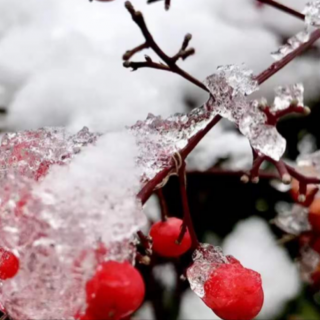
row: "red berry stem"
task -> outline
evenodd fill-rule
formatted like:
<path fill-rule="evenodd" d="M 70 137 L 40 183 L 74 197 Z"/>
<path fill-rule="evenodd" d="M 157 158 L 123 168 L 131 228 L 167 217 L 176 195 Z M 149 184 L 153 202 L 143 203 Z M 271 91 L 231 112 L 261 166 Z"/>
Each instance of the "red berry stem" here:
<path fill-rule="evenodd" d="M 161 219 L 162 221 L 166 221 L 168 217 L 168 209 L 166 201 L 163 193 L 163 189 L 161 188 L 156 191 L 160 203 L 161 213 Z"/>
<path fill-rule="evenodd" d="M 200 246 L 193 224 L 192 219 L 190 212 L 187 195 L 186 189 L 186 185 L 185 162 L 183 162 L 181 167 L 180 168 L 178 173 L 180 186 L 180 190 L 182 202 L 184 217 L 184 223 L 183 225 L 186 225 L 190 234 L 191 240 L 192 241 L 191 248 L 194 250 Z M 186 227 L 182 226 L 182 231 L 185 229 L 185 228 Z M 181 240 L 183 238 L 183 234 L 182 236 Z"/>
<path fill-rule="evenodd" d="M 258 2 L 266 4 L 273 7 L 277 9 L 293 16 L 299 19 L 304 20 L 305 18 L 305 16 L 301 13 L 284 5 L 272 0 L 257 0 Z"/>
<path fill-rule="evenodd" d="M 147 254 L 149 254 L 151 249 L 151 239 L 145 235 L 144 235 L 142 231 L 138 231 L 137 234 L 138 237 L 142 246 L 146 251 Z"/>

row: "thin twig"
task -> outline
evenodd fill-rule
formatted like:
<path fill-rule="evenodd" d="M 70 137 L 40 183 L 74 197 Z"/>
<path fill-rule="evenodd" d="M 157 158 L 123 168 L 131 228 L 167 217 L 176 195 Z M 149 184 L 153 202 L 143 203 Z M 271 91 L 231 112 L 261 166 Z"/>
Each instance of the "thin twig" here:
<path fill-rule="evenodd" d="M 130 14 L 133 20 L 137 25 L 140 29 L 145 39 L 145 44 L 139 46 L 133 49 L 126 52 L 122 59 L 126 60 L 123 65 L 126 67 L 132 67 L 135 71 L 139 68 L 145 67 L 149 67 L 172 72 L 177 74 L 181 76 L 194 84 L 204 90 L 208 91 L 204 84 L 185 71 L 180 68 L 176 63 L 179 58 L 185 59 L 191 55 L 194 54 L 195 50 L 191 48 L 187 49 L 187 45 L 188 46 L 191 39 L 191 35 L 187 34 L 184 41 L 182 46 L 178 53 L 172 57 L 168 56 L 160 47 L 156 42 L 150 32 L 146 24 L 143 16 L 141 12 L 135 10 L 131 2 L 127 1 L 125 5 Z M 135 53 L 146 48 L 151 48 L 159 57 L 166 65 L 156 64 L 151 61 L 141 62 L 128 62 L 127 60 L 132 57 Z M 166 0 L 167 4 L 171 2 Z"/>
<path fill-rule="evenodd" d="M 198 248 L 200 245 L 193 225 L 192 218 L 190 212 L 187 195 L 186 189 L 185 168 L 185 163 L 183 163 L 179 171 L 179 176 L 180 190 L 182 202 L 184 217 L 184 222 L 182 226 L 182 231 L 180 235 L 182 234 L 182 238 L 183 237 L 186 231 L 186 227 L 187 227 L 191 238 L 192 244 L 191 246 L 193 250 L 194 249 Z M 180 236 L 178 240 L 179 241 L 181 242 Z"/>
<path fill-rule="evenodd" d="M 257 0 L 258 2 L 266 4 L 273 7 L 277 9 L 293 16 L 299 19 L 304 20 L 305 18 L 304 14 L 301 13 L 295 10 L 277 2 L 272 0 Z"/>
<path fill-rule="evenodd" d="M 163 189 L 161 188 L 157 190 L 157 193 L 160 204 L 161 212 L 161 217 L 162 221 L 166 221 L 168 218 L 168 209 L 166 201 L 163 193 Z"/>

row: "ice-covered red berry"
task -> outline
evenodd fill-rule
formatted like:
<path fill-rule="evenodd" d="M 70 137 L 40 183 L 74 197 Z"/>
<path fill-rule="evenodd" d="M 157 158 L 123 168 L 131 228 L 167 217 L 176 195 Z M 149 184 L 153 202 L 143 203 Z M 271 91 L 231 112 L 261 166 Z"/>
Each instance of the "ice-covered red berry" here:
<path fill-rule="evenodd" d="M 204 284 L 204 289 L 205 293 L 203 300 L 209 308 L 210 308 L 220 317 L 225 320 L 250 320 L 256 317 L 260 311 L 262 307 L 264 299 L 264 295 L 262 287 L 261 275 L 252 270 L 244 268 L 240 263 L 226 263 L 228 264 L 223 264 L 212 273 Z"/>

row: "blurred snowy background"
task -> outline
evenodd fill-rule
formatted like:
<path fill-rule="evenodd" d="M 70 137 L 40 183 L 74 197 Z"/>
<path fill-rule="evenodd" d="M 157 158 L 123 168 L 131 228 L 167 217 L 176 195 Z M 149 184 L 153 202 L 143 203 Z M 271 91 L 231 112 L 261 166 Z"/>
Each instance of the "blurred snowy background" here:
<path fill-rule="evenodd" d="M 0 128 L 2 132 L 51 126 L 65 126 L 74 131 L 86 126 L 95 131 L 114 131 L 146 117 L 148 113 L 167 116 L 176 112 L 185 112 L 204 102 L 207 95 L 174 74 L 145 69 L 132 72 L 122 66 L 122 53 L 143 42 L 140 31 L 132 21 L 124 6 L 124 0 L 109 2 L 91 2 L 84 0 L 0 0 Z M 207 176 L 194 173 L 190 176 L 189 189 L 191 206 L 196 228 L 206 241 L 222 245 L 225 251 L 241 260 L 244 266 L 254 269 L 262 274 L 267 301 L 259 319 L 320 319 L 317 313 L 319 297 L 303 289 L 293 258 L 295 249 L 277 246 L 275 230 L 267 224 L 275 215 L 274 204 L 289 196 L 272 189 L 267 181 L 257 186 L 242 187 L 237 178 Z M 162 1 L 148 6 L 145 0 L 132 0 L 134 6 L 143 12 L 147 23 L 157 41 L 168 54 L 175 54 L 179 48 L 185 33 L 194 35 L 191 44 L 196 50 L 196 55 L 181 63 L 182 67 L 200 80 L 213 73 L 218 65 L 244 63 L 257 74 L 273 63 L 270 53 L 276 49 L 289 37 L 303 29 L 302 22 L 266 6 L 258 6 L 254 0 L 172 0 L 171 11 L 165 12 Z M 320 52 L 317 47 L 313 47 L 262 86 L 258 94 L 273 101 L 273 87 L 301 82 L 305 85 L 307 103 L 313 108 L 314 115 L 307 119 L 290 118 L 280 123 L 279 130 L 288 140 L 287 158 L 293 160 L 301 152 L 311 152 L 319 146 L 320 135 L 316 120 L 319 116 L 320 84 Z M 251 152 L 248 142 L 228 122 L 221 122 L 203 141 L 189 159 L 189 169 L 205 170 L 217 164 L 234 169 L 248 168 L 251 161 Z M 150 300 L 156 295 L 166 307 L 166 316 L 188 319 L 214 319 L 212 312 L 191 292 L 182 288 L 182 299 L 175 294 L 176 272 L 171 264 L 165 264 L 152 271 L 159 284 L 148 291 Z M 181 215 L 180 205 L 177 201 L 177 186 L 174 180 L 165 189 L 171 212 L 176 215 Z M 147 302 L 136 317 L 143 320 L 160 319 L 164 315 L 154 314 L 155 305 Z M 303 9 L 306 0 L 283 0 L 282 2 L 299 10 Z M 148 204 L 154 220 L 157 213 L 157 201 Z M 153 292 L 154 288 L 161 288 L 161 294 Z M 147 53 L 156 60 L 151 51 Z M 292 318 L 296 314 L 301 318 Z"/>

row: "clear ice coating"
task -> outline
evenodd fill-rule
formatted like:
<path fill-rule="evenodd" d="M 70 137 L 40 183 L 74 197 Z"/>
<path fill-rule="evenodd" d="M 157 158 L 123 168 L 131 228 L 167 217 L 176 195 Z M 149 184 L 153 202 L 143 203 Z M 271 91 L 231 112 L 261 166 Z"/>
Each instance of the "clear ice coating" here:
<path fill-rule="evenodd" d="M 130 242 L 130 236 L 144 225 L 145 220 L 140 203 L 135 199 L 140 186 L 140 171 L 137 171 L 135 161 L 137 153 L 132 136 L 126 132 L 100 135 L 91 132 L 86 128 L 75 134 L 71 134 L 61 128 L 45 128 L 34 131 L 27 131 L 4 135 L 0 148 L 0 161 L 1 165 L 0 178 L 0 247 L 10 250 L 19 258 L 20 264 L 19 272 L 14 278 L 3 281 L 0 287 L 0 304 L 12 319 L 72 319 L 76 313 L 85 307 L 85 284 L 92 275 L 99 261 L 108 259 L 133 261 L 135 252 Z"/>
<path fill-rule="evenodd" d="M 299 235 L 304 232 L 310 231 L 311 227 L 308 218 L 308 209 L 304 207 L 297 204 L 295 204 L 289 209 L 285 207 L 278 210 L 278 214 L 274 220 L 275 225 L 286 233 L 294 235 Z"/>
<path fill-rule="evenodd" d="M 302 155 L 297 158 L 297 163 L 298 167 L 305 167 L 306 174 L 308 174 L 314 176 L 318 176 L 316 177 L 320 178 L 320 150 L 310 154 L 306 154 Z"/>
<path fill-rule="evenodd" d="M 271 53 L 272 58 L 277 61 L 281 60 L 282 59 L 286 56 L 291 53 L 295 50 L 301 45 L 307 42 L 310 38 L 310 31 L 308 27 L 302 31 L 290 38 L 288 40 L 285 44 L 281 46 L 275 51 Z"/>
<path fill-rule="evenodd" d="M 190 284 L 191 289 L 201 298 L 203 298 L 205 294 L 204 289 L 204 285 L 207 280 L 212 273 L 220 266 L 224 264 L 230 263 L 227 256 L 224 255 L 221 248 L 208 244 L 201 244 L 201 247 L 194 251 L 192 258 L 194 263 L 187 269 L 187 277 Z"/>
<path fill-rule="evenodd" d="M 239 67 L 233 66 L 219 67 L 217 73 L 207 78 L 204 83 L 210 91 L 211 96 L 207 103 L 207 109 L 224 117 L 237 124 L 242 134 L 248 138 L 252 147 L 259 152 L 276 160 L 280 159 L 284 152 L 286 147 L 286 140 L 280 135 L 275 127 L 266 124 L 266 118 L 264 114 L 259 108 L 259 102 L 255 100 L 253 101 L 248 100 L 246 96 L 259 89 L 257 81 L 255 81 L 251 70 L 247 70 L 243 65 Z"/>
<path fill-rule="evenodd" d="M 271 111 L 278 111 L 287 109 L 292 103 L 294 101 L 298 106 L 303 107 L 304 107 L 304 89 L 303 84 L 299 83 L 287 86 L 281 86 L 276 88 L 275 91 L 275 97 L 274 102 L 272 106 Z"/>
<path fill-rule="evenodd" d="M 303 11 L 303 14 L 305 14 L 305 23 L 310 26 L 319 27 L 320 27 L 320 1 L 313 1 L 307 3 Z"/>
<path fill-rule="evenodd" d="M 136 143 L 139 149 L 139 154 L 137 158 L 138 166 L 142 169 L 143 173 L 142 180 L 145 181 L 152 179 L 159 171 L 171 165 L 172 158 L 174 154 L 182 150 L 187 144 L 189 139 L 205 127 L 205 125 L 215 116 L 204 106 L 202 106 L 193 110 L 188 114 L 176 114 L 166 119 L 163 119 L 159 116 L 155 116 L 150 113 L 145 121 L 138 121 L 136 124 L 129 128 L 130 131 L 136 139 Z"/>
<path fill-rule="evenodd" d="M 274 126 L 269 126 L 265 124 L 266 120 L 265 116 L 258 107 L 258 101 L 249 101 L 246 96 L 259 89 L 257 81 L 254 78 L 251 70 L 246 69 L 244 65 L 238 66 L 229 65 L 218 67 L 217 72 L 206 79 L 204 83 L 211 94 L 207 103 L 203 106 L 194 109 L 188 114 L 175 114 L 166 119 L 149 114 L 146 120 L 137 122 L 136 124 L 128 128 L 135 138 L 139 151 L 137 158 L 137 162 L 142 171 L 142 181 L 145 182 L 153 178 L 157 173 L 166 168 L 171 166 L 173 156 L 187 146 L 189 140 L 197 133 L 206 127 L 209 121 L 218 114 L 234 122 L 238 125 L 240 130 L 249 140 L 252 146 L 259 152 L 276 160 L 280 159 L 284 152 L 286 147 L 286 141 L 278 132 Z"/>
<path fill-rule="evenodd" d="M 314 250 L 308 246 L 304 246 L 300 251 L 299 267 L 301 276 L 304 281 L 308 282 L 312 282 L 312 274 L 316 271 L 319 266 L 320 262 L 320 255 Z"/>
<path fill-rule="evenodd" d="M 249 106 L 245 96 L 249 95 L 259 89 L 258 83 L 254 79 L 252 71 L 248 69 L 243 65 L 239 66 L 231 65 L 219 66 L 216 73 L 206 78 L 207 79 L 203 82 L 210 92 L 212 97 L 210 99 L 207 104 L 214 112 L 231 121 L 236 122 L 247 110 Z"/>

